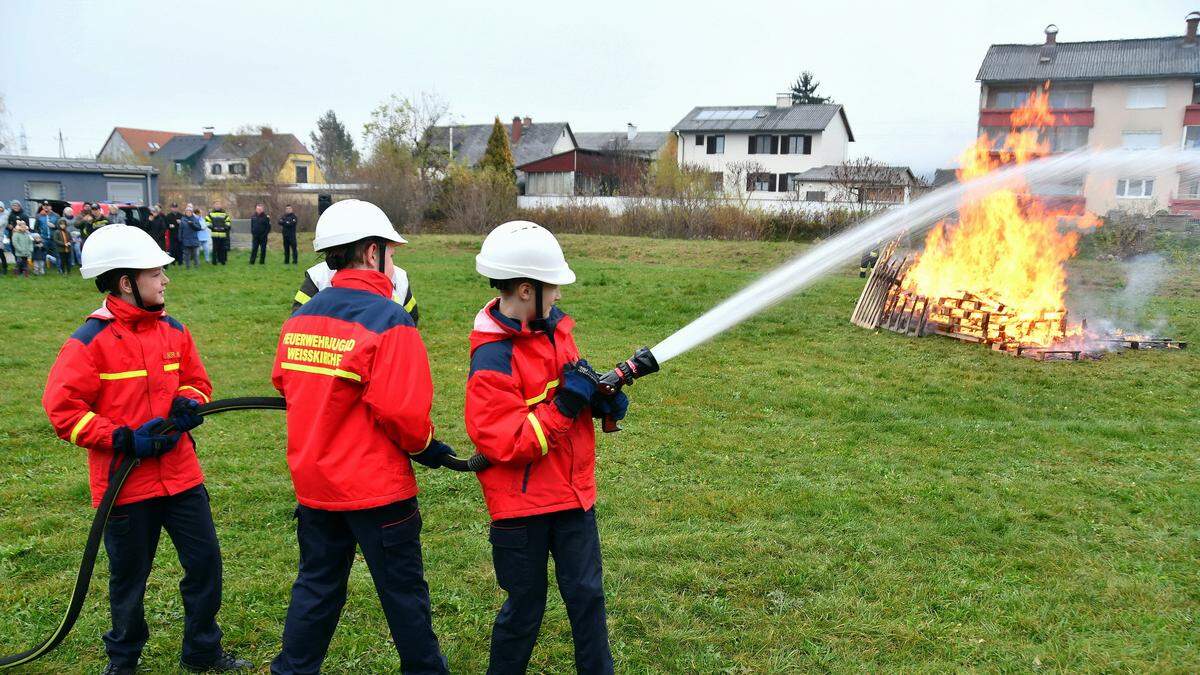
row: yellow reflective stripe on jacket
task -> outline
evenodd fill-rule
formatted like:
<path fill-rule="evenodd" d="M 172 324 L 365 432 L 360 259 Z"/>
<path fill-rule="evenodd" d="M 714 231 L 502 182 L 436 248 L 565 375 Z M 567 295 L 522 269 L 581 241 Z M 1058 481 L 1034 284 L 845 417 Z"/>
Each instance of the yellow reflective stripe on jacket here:
<path fill-rule="evenodd" d="M 530 412 L 527 417 L 538 439 L 543 456 L 548 453 L 548 443 L 540 423 L 534 413 Z"/>
<path fill-rule="evenodd" d="M 357 382 L 361 382 L 361 376 L 353 372 L 340 369 L 333 369 L 289 362 L 281 362 L 280 367 L 284 369 L 349 379 Z"/>
<path fill-rule="evenodd" d="M 413 309 L 416 305 L 416 300 L 414 295 L 404 306 L 405 310 L 411 313 Z"/>
<path fill-rule="evenodd" d="M 76 444 L 78 436 L 91 420 L 97 416 L 93 411 L 87 411 L 74 426 L 71 431 L 69 439 L 71 443 Z"/>
<path fill-rule="evenodd" d="M 163 365 L 164 372 L 170 372 L 179 370 L 180 366 L 179 361 L 175 363 L 168 363 Z"/>
<path fill-rule="evenodd" d="M 533 405 L 542 401 L 547 397 L 550 390 L 551 389 L 559 385 L 559 380 L 555 379 L 547 383 L 543 392 L 536 396 L 525 401 L 526 405 L 529 406 Z"/>
<path fill-rule="evenodd" d="M 99 379 L 104 380 L 117 380 L 148 376 L 147 370 L 138 370 L 110 373 L 99 373 Z"/>
<path fill-rule="evenodd" d="M 312 297 L 301 291 L 298 290 L 294 297 L 294 301 L 303 304 L 307 303 Z"/>
<path fill-rule="evenodd" d="M 177 391 L 190 390 L 198 394 L 203 398 L 205 403 L 210 402 L 210 397 L 200 390 L 195 387 L 188 385 L 183 385 L 178 388 Z"/>

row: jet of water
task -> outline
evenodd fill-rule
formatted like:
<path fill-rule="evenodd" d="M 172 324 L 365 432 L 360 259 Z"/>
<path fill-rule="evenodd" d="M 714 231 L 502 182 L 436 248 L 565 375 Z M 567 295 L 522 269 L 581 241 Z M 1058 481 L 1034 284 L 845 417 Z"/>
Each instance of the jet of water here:
<path fill-rule="evenodd" d="M 892 239 L 906 231 L 920 232 L 955 211 L 964 198 L 1026 183 L 1049 183 L 1080 179 L 1090 172 L 1152 175 L 1185 169 L 1200 170 L 1200 151 L 1172 149 L 1140 151 L 1120 150 L 1076 151 L 1007 167 L 967 182 L 946 186 L 902 206 L 885 211 L 827 240 L 763 276 L 662 341 L 650 350 L 661 364 L 707 341 L 788 297 L 834 269 L 856 258 L 877 242 Z"/>

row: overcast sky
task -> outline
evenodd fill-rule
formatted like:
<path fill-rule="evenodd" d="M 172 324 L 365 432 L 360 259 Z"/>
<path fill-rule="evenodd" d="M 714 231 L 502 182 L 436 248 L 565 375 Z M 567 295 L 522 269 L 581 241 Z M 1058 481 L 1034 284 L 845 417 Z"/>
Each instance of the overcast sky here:
<path fill-rule="evenodd" d="M 824 93 L 845 105 L 856 139 L 849 153 L 912 166 L 918 173 L 949 165 L 975 134 L 978 86 L 973 78 L 990 43 L 1040 43 L 1046 23 L 1058 24 L 1060 41 L 1183 35 L 1185 15 L 1200 3 L 1171 0 L 873 2 L 838 0 L 819 2 L 533 2 L 360 2 L 355 0 L 267 2 L 209 0 L 199 3 L 0 0 L 0 86 L 14 133 L 25 130 L 30 154 L 57 156 L 60 129 L 68 156 L 95 155 L 114 125 L 197 133 L 208 124 L 223 133 L 245 124 L 267 123 L 306 141 L 320 113 L 333 108 L 358 140 L 371 109 L 390 94 L 434 93 L 448 103 L 456 122 L 479 123 L 529 114 L 535 121 L 568 121 L 575 131 L 619 130 L 629 121 L 646 130 L 668 130 L 695 105 L 769 104 L 804 69 L 815 71 Z"/>

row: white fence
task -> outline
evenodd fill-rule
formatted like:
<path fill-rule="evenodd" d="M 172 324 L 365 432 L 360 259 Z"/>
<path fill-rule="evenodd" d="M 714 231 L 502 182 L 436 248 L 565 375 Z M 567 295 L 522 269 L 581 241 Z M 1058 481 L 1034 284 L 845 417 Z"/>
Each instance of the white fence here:
<path fill-rule="evenodd" d="M 620 215 L 629 207 L 634 205 L 654 207 L 670 205 L 671 200 L 648 198 L 612 196 L 523 195 L 518 197 L 518 207 L 524 209 L 549 209 L 567 207 L 600 207 L 615 215 Z M 820 214 L 845 209 L 861 209 L 873 212 L 897 206 L 890 203 L 877 203 L 863 204 L 843 202 L 815 202 L 775 199 L 751 199 L 744 201 L 748 208 L 777 213 L 787 212 Z M 740 206 L 744 202 L 734 199 L 715 198 L 712 202 L 732 206 Z"/>

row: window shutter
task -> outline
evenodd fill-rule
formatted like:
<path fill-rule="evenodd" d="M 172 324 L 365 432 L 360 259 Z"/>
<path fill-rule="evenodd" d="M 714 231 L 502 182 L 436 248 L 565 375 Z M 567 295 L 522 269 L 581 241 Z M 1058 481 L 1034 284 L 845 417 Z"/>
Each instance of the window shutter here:
<path fill-rule="evenodd" d="M 695 145 L 700 146 L 704 145 L 704 135 L 698 133 L 695 137 Z"/>
<path fill-rule="evenodd" d="M 803 138 L 803 154 L 811 154 L 812 141 L 812 137 L 806 134 Z"/>
<path fill-rule="evenodd" d="M 774 192 L 778 191 L 778 174 L 769 174 L 768 186 L 770 191 Z"/>
<path fill-rule="evenodd" d="M 779 154 L 789 154 L 789 147 L 791 143 L 791 136 L 781 136 L 780 139 Z"/>
<path fill-rule="evenodd" d="M 716 136 L 708 136 L 706 140 L 706 154 L 716 154 Z"/>
<path fill-rule="evenodd" d="M 779 154 L 779 145 L 780 137 L 773 135 L 770 138 L 770 154 Z"/>
<path fill-rule="evenodd" d="M 756 154 L 756 143 L 757 137 L 751 134 L 748 138 L 748 154 Z"/>

